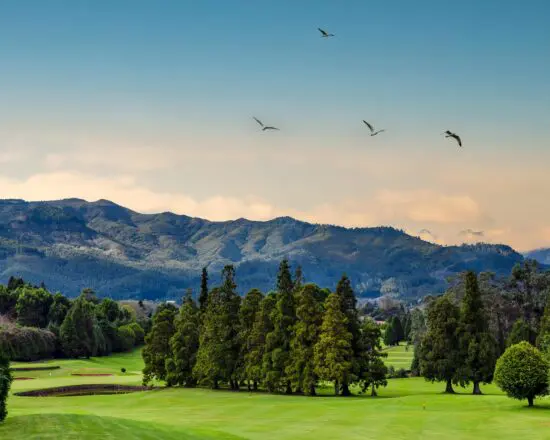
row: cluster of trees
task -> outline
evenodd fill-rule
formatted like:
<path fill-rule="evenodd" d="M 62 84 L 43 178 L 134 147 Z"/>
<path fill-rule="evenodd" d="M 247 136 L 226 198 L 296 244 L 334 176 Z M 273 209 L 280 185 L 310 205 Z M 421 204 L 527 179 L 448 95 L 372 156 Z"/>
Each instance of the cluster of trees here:
<path fill-rule="evenodd" d="M 7 286 L 0 285 L 0 315 L 5 317 L 0 325 L 0 350 L 12 360 L 29 361 L 57 356 L 66 357 L 85 357 L 107 355 L 113 352 L 127 351 L 133 347 L 144 343 L 145 331 L 139 322 L 133 309 L 128 306 L 122 306 L 110 299 L 99 300 L 92 290 L 86 289 L 73 301 L 59 293 L 51 294 L 44 285 L 36 286 L 25 283 L 23 279 L 11 277 Z"/>
<path fill-rule="evenodd" d="M 199 384 L 217 388 L 224 385 L 236 391 L 244 385 L 250 390 L 261 388 L 274 393 L 315 395 L 318 384 L 322 381 L 329 381 L 335 384 L 335 394 L 349 395 L 351 384 L 360 384 L 364 393 L 369 388 L 374 395 L 378 386 L 385 386 L 387 369 L 383 361 L 384 354 L 381 347 L 381 329 L 372 319 L 361 321 L 356 307 L 356 299 L 349 280 L 344 274 L 333 293 L 314 284 L 303 284 L 300 267 L 292 274 L 287 260 L 283 260 L 279 267 L 276 291 L 266 295 L 254 288 L 242 298 L 236 292 L 235 269 L 230 265 L 223 268 L 221 285 L 208 290 L 208 273 L 204 269 L 198 305 L 188 291 L 180 308 L 167 304 L 157 309 L 143 351 L 145 385 L 154 379 L 166 381 L 167 385 L 192 387 Z"/>
<path fill-rule="evenodd" d="M 415 368 L 428 380 L 446 382 L 446 392 L 453 393 L 453 385 L 465 386 L 473 383 L 473 394 L 481 394 L 480 384 L 492 382 L 497 374 L 497 383 L 513 397 L 528 399 L 531 405 L 535 396 L 544 392 L 548 385 L 548 368 L 542 354 L 534 345 L 547 352 L 550 338 L 550 283 L 537 285 L 541 289 L 536 295 L 533 286 L 522 282 L 522 293 L 531 292 L 530 298 L 522 297 L 520 301 L 522 314 L 509 328 L 508 334 L 503 333 L 503 315 L 491 313 L 491 306 L 487 302 L 488 298 L 494 299 L 490 291 L 483 292 L 484 279 L 471 272 L 463 274 L 460 286 L 451 289 L 447 294 L 431 300 L 426 310 L 424 322 L 411 314 L 411 336 L 416 344 L 415 351 Z M 514 269 L 512 280 L 519 285 L 518 274 L 529 274 L 531 281 L 535 276 L 533 263 L 528 262 L 522 267 Z M 519 378 L 527 376 L 539 385 L 524 388 L 522 392 L 518 391 Z M 535 305 L 543 297 L 547 302 L 546 311 L 540 313 Z M 546 279 L 546 274 L 541 273 L 535 277 L 540 281 Z M 497 359 L 501 356 L 498 369 L 496 374 Z M 528 359 L 527 364 L 522 364 L 521 358 Z M 545 378 L 541 383 L 539 376 Z M 515 383 L 511 388 L 507 385 Z"/>

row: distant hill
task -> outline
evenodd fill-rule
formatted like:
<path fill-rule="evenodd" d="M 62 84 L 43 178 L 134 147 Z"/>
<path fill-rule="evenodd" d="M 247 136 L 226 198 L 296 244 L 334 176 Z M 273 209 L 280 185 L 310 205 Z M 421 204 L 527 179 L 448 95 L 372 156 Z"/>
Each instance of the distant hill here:
<path fill-rule="evenodd" d="M 550 265 L 550 248 L 543 248 L 531 251 L 530 251 L 524 254 L 525 258 L 533 259 L 537 261 L 542 264 L 549 265 Z"/>
<path fill-rule="evenodd" d="M 285 217 L 262 222 L 239 219 L 233 221 L 215 222 L 166 212 L 157 214 L 141 214 L 106 200 L 91 202 L 78 199 L 44 202 L 26 202 L 22 200 L 0 200 L 0 277 L 5 282 L 10 275 L 17 275 L 35 283 L 44 281 L 50 290 L 59 290 L 69 295 L 76 295 L 82 288 L 91 287 L 104 297 L 157 299 L 179 298 L 187 287 L 198 288 L 201 268 L 207 265 L 212 282 L 216 282 L 223 265 L 235 264 L 240 293 L 256 286 L 265 291 L 273 290 L 278 264 L 283 257 L 288 257 L 293 265 L 302 265 L 306 281 L 333 288 L 344 271 L 348 274 L 358 295 L 374 297 L 384 294 L 410 299 L 445 290 L 445 276 L 468 269 L 493 271 L 499 274 L 507 274 L 523 257 L 508 246 L 482 244 L 444 247 L 427 242 L 390 227 L 359 228 L 351 229 L 335 226 L 312 224 Z"/>

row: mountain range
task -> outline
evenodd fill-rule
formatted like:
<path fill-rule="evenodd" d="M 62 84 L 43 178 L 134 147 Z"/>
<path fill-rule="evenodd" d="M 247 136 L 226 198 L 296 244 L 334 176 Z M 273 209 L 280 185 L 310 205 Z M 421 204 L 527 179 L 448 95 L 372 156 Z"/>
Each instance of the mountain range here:
<path fill-rule="evenodd" d="M 467 269 L 492 271 L 501 275 L 507 275 L 513 266 L 525 258 L 508 246 L 484 244 L 453 246 L 442 246 L 424 241 L 391 227 L 353 228 L 308 223 L 282 216 L 269 221 L 252 221 L 242 218 L 231 221 L 216 222 L 165 212 L 157 214 L 141 214 L 106 200 L 92 202 L 76 199 L 40 202 L 0 200 L 0 278 L 4 283 L 12 274 L 34 283 L 44 282 L 49 289 L 75 297 L 82 288 L 91 287 L 101 296 L 118 298 L 171 299 L 180 298 L 185 288 L 190 287 L 197 291 L 202 267 L 207 267 L 212 285 L 218 281 L 223 265 L 232 264 L 236 267 L 238 289 L 241 294 L 254 286 L 266 292 L 274 288 L 278 265 L 283 258 L 288 258 L 293 266 L 302 265 L 305 280 L 333 289 L 344 271 L 351 279 L 356 293 L 363 298 L 389 295 L 410 300 L 444 291 L 446 277 Z"/>

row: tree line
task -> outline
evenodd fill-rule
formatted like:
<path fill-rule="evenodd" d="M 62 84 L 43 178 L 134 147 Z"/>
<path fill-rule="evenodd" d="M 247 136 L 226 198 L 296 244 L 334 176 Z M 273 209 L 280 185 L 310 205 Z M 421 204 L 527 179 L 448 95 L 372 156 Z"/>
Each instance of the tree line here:
<path fill-rule="evenodd" d="M 143 344 L 146 330 L 148 326 L 147 320 L 137 318 L 135 312 L 131 307 L 123 306 L 108 298 L 100 300 L 91 289 L 85 289 L 74 301 L 59 293 L 51 294 L 44 285 L 34 286 L 19 278 L 11 277 L 6 287 L 0 284 L 0 351 L 11 360 L 28 361 L 54 357 L 84 357 L 108 355 L 113 352 L 127 351 L 135 346 Z"/>
<path fill-rule="evenodd" d="M 335 395 L 351 395 L 351 385 L 359 385 L 364 393 L 368 390 L 375 396 L 378 387 L 386 385 L 386 369 L 381 343 L 381 329 L 372 319 L 361 321 L 357 309 L 357 301 L 349 278 L 343 275 L 333 293 L 312 283 L 304 283 L 299 266 L 293 276 L 286 258 L 279 266 L 276 291 L 265 294 L 254 288 L 242 298 L 236 292 L 235 268 L 230 265 L 223 268 L 220 285 L 209 290 L 207 269 L 202 272 L 201 290 L 196 303 L 189 291 L 180 308 L 167 304 L 157 308 L 142 354 L 145 364 L 143 382 L 147 384 L 154 380 L 165 381 L 167 385 L 191 387 L 202 385 L 216 389 L 224 386 L 236 391 L 245 386 L 249 391 L 261 389 L 275 393 L 315 395 L 317 388 L 322 381 L 333 382 Z"/>

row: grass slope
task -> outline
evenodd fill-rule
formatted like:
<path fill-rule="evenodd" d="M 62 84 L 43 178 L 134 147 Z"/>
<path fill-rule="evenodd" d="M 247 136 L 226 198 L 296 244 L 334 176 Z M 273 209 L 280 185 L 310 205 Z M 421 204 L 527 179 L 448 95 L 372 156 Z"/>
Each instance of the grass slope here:
<path fill-rule="evenodd" d="M 384 348 L 384 352 L 388 354 L 388 356 L 385 360 L 386 365 L 393 366 L 396 370 L 402 368 L 406 370 L 410 369 L 413 359 L 414 352 L 414 348 L 411 344 L 408 348 L 404 343 L 399 344 L 401 345 L 390 347 Z"/>
<path fill-rule="evenodd" d="M 431 440 L 490 439 L 509 440 L 526 437 L 531 440 L 550 439 L 550 400 L 539 400 L 535 409 L 528 409 L 525 404 L 505 398 L 494 386 L 483 387 L 484 397 L 462 394 L 451 396 L 441 394 L 443 384 L 430 384 L 419 378 L 390 380 L 387 388 L 381 389 L 379 398 L 362 397 L 342 398 L 328 397 L 329 389 L 324 390 L 325 397 L 309 398 L 198 389 L 171 389 L 122 395 L 40 398 L 9 396 L 9 417 L 0 428 L 0 437 L 12 440 L 47 439 L 200 439 L 310 439 L 404 439 L 419 438 Z M 36 380 L 14 382 L 12 391 L 79 383 L 140 383 L 141 360 L 137 352 L 98 359 L 71 361 L 54 361 L 62 368 L 51 373 L 36 372 Z M 103 377 L 76 377 L 69 374 L 75 369 L 90 368 L 117 373 L 123 365 L 131 374 Z"/>

